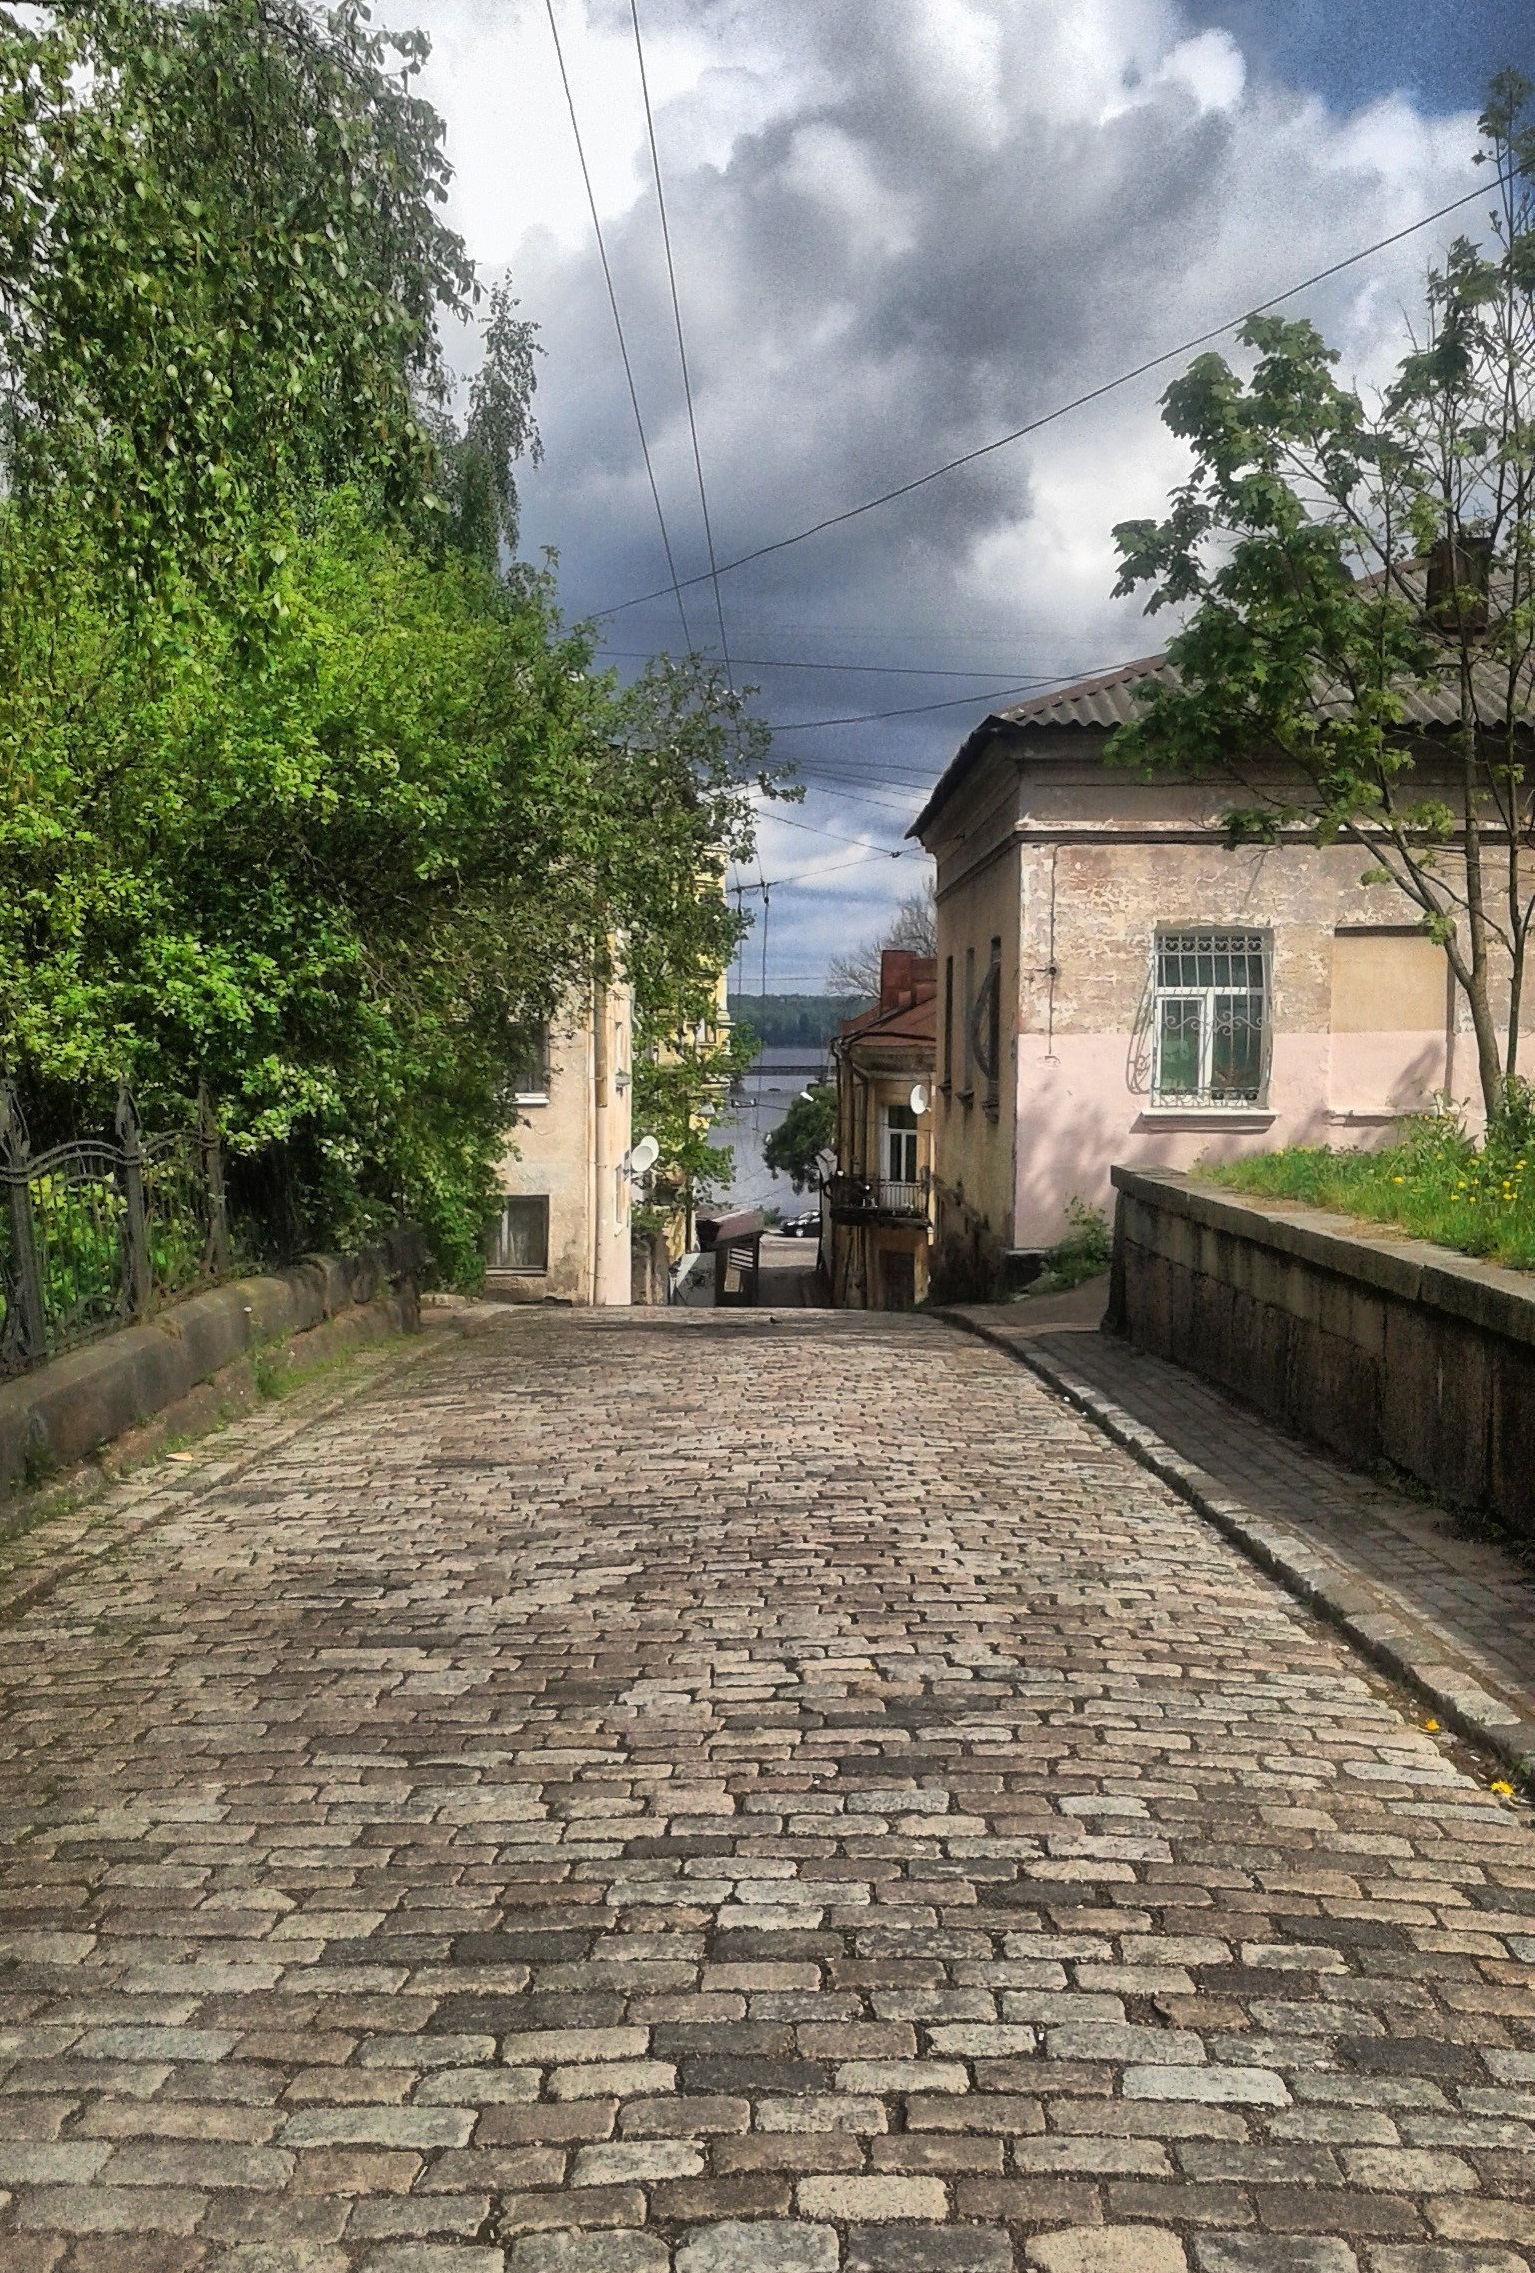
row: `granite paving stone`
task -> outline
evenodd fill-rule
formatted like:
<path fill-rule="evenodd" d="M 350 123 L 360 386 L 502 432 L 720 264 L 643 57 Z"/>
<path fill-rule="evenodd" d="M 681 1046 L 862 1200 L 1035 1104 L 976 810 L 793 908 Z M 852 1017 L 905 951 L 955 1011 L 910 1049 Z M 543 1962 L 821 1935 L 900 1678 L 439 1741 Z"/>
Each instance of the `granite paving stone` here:
<path fill-rule="evenodd" d="M 1474 1753 L 1004 1351 L 915 1314 L 508 1311 L 339 1397 L 241 1422 L 238 1461 L 212 1443 L 109 1494 L 114 1551 L 67 1560 L 51 1593 L 23 1590 L 0 1659 L 0 2273 L 1458 2273 L 1535 2270 L 1535 1845 L 1530 1812 Z M 26 1535 L 27 1570 L 44 1566 L 48 1524 Z"/>

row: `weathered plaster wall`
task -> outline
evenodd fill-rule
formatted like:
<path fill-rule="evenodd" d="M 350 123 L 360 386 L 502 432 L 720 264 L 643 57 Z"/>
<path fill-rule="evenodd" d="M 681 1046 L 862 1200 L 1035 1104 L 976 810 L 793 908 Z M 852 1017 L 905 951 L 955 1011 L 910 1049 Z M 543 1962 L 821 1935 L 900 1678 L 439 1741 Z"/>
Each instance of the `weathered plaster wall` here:
<path fill-rule="evenodd" d="M 1535 1279 L 1416 1241 L 1367 1235 L 1344 1219 L 1191 1185 L 1178 1176 L 1120 1169 L 1110 1324 L 1139 1346 L 1188 1367 L 1361 1468 L 1385 1460 L 1452 1504 L 1481 1509 L 1535 1541 Z"/>
<path fill-rule="evenodd" d="M 487 1275 L 487 1291 L 506 1299 L 526 1301 L 553 1299 L 579 1304 L 628 1304 L 631 1293 L 629 1185 L 620 1170 L 631 1145 L 631 1004 L 626 988 L 600 993 L 594 1009 L 556 1025 L 550 1035 L 548 1092 L 544 1102 L 523 1099 L 497 1177 L 505 1194 L 549 1196 L 548 1272 L 537 1276 L 491 1270 Z"/>
<path fill-rule="evenodd" d="M 1221 781 L 1149 781 L 1103 762 L 1101 737 L 1062 733 L 1030 736 L 1026 754 L 997 745 L 925 833 L 937 861 L 940 1007 L 946 958 L 955 958 L 954 1087 L 936 1106 L 935 1168 L 944 1205 L 939 1237 L 939 1285 L 952 1294 L 1011 1249 L 1038 1250 L 1061 1238 L 1069 1198 L 1107 1204 L 1111 1163 L 1178 1166 L 1291 1143 L 1375 1144 L 1389 1135 L 1397 1119 L 1449 1092 L 1474 1128 L 1481 1119 L 1474 1046 L 1441 950 L 1412 931 L 1413 908 L 1393 887 L 1362 883 L 1365 855 L 1348 845 L 1320 849 L 1300 841 L 1228 851 L 1217 824 L 1233 790 Z M 1152 1093 L 1151 991 L 1156 933 L 1166 928 L 1258 930 L 1271 940 L 1270 1076 L 1260 1109 L 1162 1109 Z M 1001 1113 L 995 1121 L 965 1102 L 963 964 L 969 948 L 981 972 L 993 935 L 1003 939 L 1005 1017 Z"/>

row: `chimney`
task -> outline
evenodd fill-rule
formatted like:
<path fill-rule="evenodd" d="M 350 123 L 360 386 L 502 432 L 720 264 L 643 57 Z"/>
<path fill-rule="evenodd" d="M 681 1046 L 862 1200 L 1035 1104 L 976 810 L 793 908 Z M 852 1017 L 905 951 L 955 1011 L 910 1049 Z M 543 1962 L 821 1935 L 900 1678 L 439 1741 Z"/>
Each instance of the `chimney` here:
<path fill-rule="evenodd" d="M 880 1010 L 911 1008 L 924 988 L 930 993 L 936 990 L 936 958 L 904 949 L 884 948 L 881 953 Z"/>

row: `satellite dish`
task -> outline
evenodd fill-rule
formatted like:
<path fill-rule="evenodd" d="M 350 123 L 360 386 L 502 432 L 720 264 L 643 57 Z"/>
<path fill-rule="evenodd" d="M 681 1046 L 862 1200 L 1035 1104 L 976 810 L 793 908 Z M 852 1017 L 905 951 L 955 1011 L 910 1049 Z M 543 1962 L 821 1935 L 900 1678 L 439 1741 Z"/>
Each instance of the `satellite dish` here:
<path fill-rule="evenodd" d="M 660 1148 L 655 1136 L 646 1136 L 630 1150 L 628 1165 L 631 1175 L 644 1175 L 652 1169 L 658 1160 Z"/>
<path fill-rule="evenodd" d="M 930 1101 L 927 1085 L 918 1083 L 910 1091 L 909 1106 L 914 1115 L 920 1116 L 928 1110 Z"/>

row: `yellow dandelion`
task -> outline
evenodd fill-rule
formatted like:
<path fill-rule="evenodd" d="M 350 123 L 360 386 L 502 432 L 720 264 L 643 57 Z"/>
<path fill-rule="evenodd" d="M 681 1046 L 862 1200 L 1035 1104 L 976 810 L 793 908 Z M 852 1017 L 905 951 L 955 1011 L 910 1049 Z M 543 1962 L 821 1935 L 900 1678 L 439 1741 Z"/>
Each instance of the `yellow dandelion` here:
<path fill-rule="evenodd" d="M 1422 1724 L 1424 1729 L 1430 1732 L 1438 1732 L 1440 1725 L 1436 1719 L 1429 1718 Z"/>
<path fill-rule="evenodd" d="M 1492 1782 L 1489 1787 L 1492 1792 L 1500 1796 L 1513 1797 L 1513 1787 L 1511 1783 L 1505 1780 L 1500 1779 Z"/>

